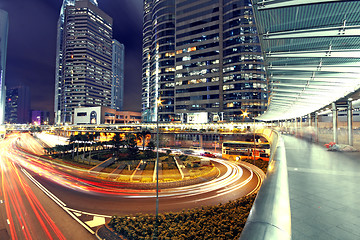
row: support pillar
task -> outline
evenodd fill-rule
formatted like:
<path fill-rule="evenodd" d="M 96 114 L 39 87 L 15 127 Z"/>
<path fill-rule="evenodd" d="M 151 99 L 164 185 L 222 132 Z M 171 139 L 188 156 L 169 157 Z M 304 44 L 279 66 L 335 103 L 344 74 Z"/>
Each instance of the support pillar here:
<path fill-rule="evenodd" d="M 312 125 L 312 119 L 311 114 L 308 114 L 308 119 L 309 127 L 313 126 Z"/>
<path fill-rule="evenodd" d="M 337 132 L 338 122 L 338 112 L 337 110 L 336 103 L 332 103 L 332 111 L 333 117 L 332 115 L 333 125 L 333 142 L 338 143 L 338 136 Z"/>
<path fill-rule="evenodd" d="M 348 144 L 352 146 L 353 146 L 353 116 L 352 101 L 350 100 L 348 101 L 347 112 L 347 119 L 348 135 Z"/>
<path fill-rule="evenodd" d="M 319 134 L 318 129 L 318 121 L 319 117 L 317 111 L 315 114 L 314 125 L 315 137 L 315 141 L 318 142 L 318 132 Z"/>

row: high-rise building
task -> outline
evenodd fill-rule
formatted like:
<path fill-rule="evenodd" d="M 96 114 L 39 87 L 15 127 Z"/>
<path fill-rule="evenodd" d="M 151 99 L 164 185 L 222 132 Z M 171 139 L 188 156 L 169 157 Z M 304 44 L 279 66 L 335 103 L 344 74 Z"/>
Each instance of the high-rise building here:
<path fill-rule="evenodd" d="M 28 123 L 31 121 L 30 118 L 30 90 L 28 86 L 20 85 L 20 86 L 7 89 L 6 92 L 5 115 L 5 123 L 22 124 Z"/>
<path fill-rule="evenodd" d="M 113 74 L 112 79 L 111 103 L 111 108 L 116 110 L 119 111 L 123 110 L 123 106 L 124 86 L 124 45 L 117 41 L 118 40 L 113 39 L 112 48 L 112 70 Z"/>
<path fill-rule="evenodd" d="M 149 0 L 144 0 L 144 6 L 143 41 L 143 50 L 142 57 L 143 61 L 142 84 L 142 117 L 144 122 L 152 122 L 157 120 L 157 115 L 161 121 L 170 121 L 175 119 L 174 105 L 175 73 L 175 0 L 161 0 L 157 1 Z M 157 106 L 157 99 L 161 97 L 161 105 Z"/>
<path fill-rule="evenodd" d="M 64 1 L 63 7 L 59 19 L 57 61 L 57 65 L 55 91 L 55 103 L 56 123 L 73 123 L 74 108 L 79 107 L 104 106 L 111 107 L 112 69 L 112 18 L 98 8 L 96 1 L 82 0 L 75 1 Z"/>
<path fill-rule="evenodd" d="M 61 101 L 60 102 L 61 94 L 62 72 L 63 57 L 62 59 L 63 44 L 64 38 L 63 32 L 64 28 L 65 12 L 65 10 L 67 6 L 74 6 L 75 4 L 75 0 L 63 0 L 63 3 L 61 8 L 59 17 L 57 25 L 57 39 L 56 56 L 56 60 L 55 83 L 55 102 L 54 100 L 55 123 L 58 124 L 61 122 L 61 109 L 60 105 Z M 97 1 L 95 0 L 91 0 L 91 1 L 94 5 L 98 6 Z"/>
<path fill-rule="evenodd" d="M 5 11 L 0 9 L 0 125 L 4 123 L 5 115 L 5 99 L 6 95 L 5 84 L 6 60 L 7 52 L 8 30 L 8 13 Z"/>
<path fill-rule="evenodd" d="M 205 122 L 230 121 L 243 121 L 244 112 L 250 113 L 252 118 L 265 111 L 267 104 L 267 85 L 262 57 L 250 0 L 157 0 L 144 1 L 143 54 L 143 82 L 142 103 L 143 121 L 155 121 L 157 113 L 156 99 L 161 98 L 162 103 L 159 107 L 160 121 Z"/>

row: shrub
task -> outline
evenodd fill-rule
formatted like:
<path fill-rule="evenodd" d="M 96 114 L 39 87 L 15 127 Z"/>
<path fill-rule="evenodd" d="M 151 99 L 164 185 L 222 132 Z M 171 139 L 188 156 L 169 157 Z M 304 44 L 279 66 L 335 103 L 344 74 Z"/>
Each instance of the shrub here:
<path fill-rule="evenodd" d="M 159 214 L 158 239 L 233 239 L 238 239 L 244 226 L 256 195 L 252 194 L 243 198 L 223 204 L 212 206 L 203 207 L 199 209 L 192 209 L 187 211 L 183 211 L 179 213 L 171 213 Z M 112 217 L 108 225 L 116 232 L 128 239 L 146 239 L 153 235 L 154 228 L 156 220 L 154 215 L 138 215 L 132 216 Z"/>

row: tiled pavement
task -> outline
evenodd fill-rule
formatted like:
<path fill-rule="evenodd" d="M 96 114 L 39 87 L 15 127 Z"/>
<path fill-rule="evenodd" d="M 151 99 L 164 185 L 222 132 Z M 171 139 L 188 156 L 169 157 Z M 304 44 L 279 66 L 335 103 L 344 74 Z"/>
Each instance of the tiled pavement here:
<path fill-rule="evenodd" d="M 327 151 L 324 146 L 307 142 L 308 141 L 289 136 L 283 136 L 285 144 L 288 169 L 289 189 L 292 225 L 292 240 L 319 240 L 323 239 L 330 240 L 351 240 L 360 239 L 360 152 L 353 153 L 335 152 Z"/>

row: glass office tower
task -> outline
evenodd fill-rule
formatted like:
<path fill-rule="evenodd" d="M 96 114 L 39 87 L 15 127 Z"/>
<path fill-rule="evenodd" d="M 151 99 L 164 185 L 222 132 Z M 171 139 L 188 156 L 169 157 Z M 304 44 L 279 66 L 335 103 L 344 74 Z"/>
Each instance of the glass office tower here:
<path fill-rule="evenodd" d="M 219 0 L 214 0 L 184 1 L 176 1 L 176 84 L 175 97 L 176 113 L 181 115 L 181 122 L 207 122 L 218 121 L 222 119 L 222 112 L 223 110 L 222 99 L 222 38 L 221 34 L 222 24 L 221 4 Z"/>
<path fill-rule="evenodd" d="M 156 109 L 152 104 L 156 96 L 166 99 L 165 105 L 160 108 L 160 121 L 200 122 L 243 121 L 241 116 L 246 110 L 253 117 L 265 111 L 267 102 L 267 87 L 261 52 L 250 0 L 177 0 L 174 8 L 174 1 L 151 1 L 147 0 L 144 6 L 143 87 L 143 120 L 151 121 L 155 119 Z M 163 107 L 167 109 L 166 115 L 172 118 L 165 118 L 162 114 Z M 171 71 L 172 75 L 167 77 L 164 73 L 166 69 Z M 172 53 L 175 39 L 175 57 Z M 174 31 L 173 39 L 170 34 Z M 169 59 L 164 58 L 169 55 Z"/>
<path fill-rule="evenodd" d="M 117 41 L 118 40 L 113 39 L 112 46 L 112 69 L 113 73 L 112 80 L 111 106 L 111 108 L 116 110 L 119 111 L 123 110 L 123 106 L 124 86 L 124 56 L 125 52 L 124 45 Z"/>
<path fill-rule="evenodd" d="M 172 121 L 175 119 L 174 104 L 174 90 L 175 60 L 175 0 L 158 0 L 160 1 L 144 0 L 144 16 L 143 39 L 143 51 L 142 100 L 142 117 L 144 122 L 152 122 L 157 120 L 157 115 L 161 121 Z M 157 99 L 161 98 L 161 104 L 157 108 Z"/>
<path fill-rule="evenodd" d="M 73 123 L 73 118 L 74 108 L 78 107 L 103 106 L 111 107 L 112 67 L 112 18 L 110 17 L 96 6 L 96 1 L 82 0 L 77 0 L 74 5 L 70 4 L 65 6 L 62 29 L 58 29 L 58 45 L 57 68 L 55 102 L 56 119 L 57 123 Z M 61 21 L 61 15 L 59 21 Z"/>
<path fill-rule="evenodd" d="M 223 94 L 224 118 L 229 121 L 243 121 L 241 114 L 245 111 L 249 112 L 251 117 L 257 116 L 265 111 L 267 107 L 268 92 L 264 64 L 257 32 L 253 11 L 251 4 L 251 0 L 224 0 L 223 11 L 223 27 L 222 31 L 223 61 L 223 75 L 222 82 Z"/>
<path fill-rule="evenodd" d="M 8 13 L 5 11 L 0 9 L 0 124 L 4 124 L 5 114 L 5 99 L 6 95 L 5 84 L 6 60 L 7 52 L 8 30 L 9 24 Z"/>

